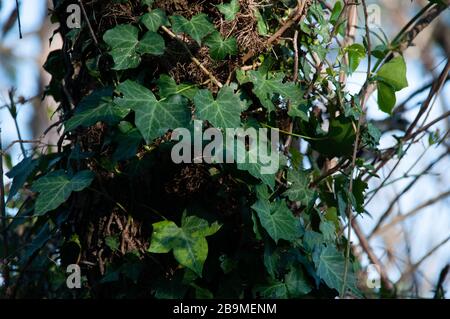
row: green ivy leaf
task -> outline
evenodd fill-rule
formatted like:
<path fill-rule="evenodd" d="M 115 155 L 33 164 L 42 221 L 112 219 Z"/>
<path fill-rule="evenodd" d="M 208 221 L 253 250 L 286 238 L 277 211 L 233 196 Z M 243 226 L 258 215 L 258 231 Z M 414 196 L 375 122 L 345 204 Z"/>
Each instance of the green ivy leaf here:
<path fill-rule="evenodd" d="M 247 78 L 243 81 L 241 83 L 248 81 L 253 82 L 253 91 L 260 101 L 263 106 L 270 112 L 275 110 L 275 106 L 273 102 L 273 99 L 276 93 L 286 100 L 289 100 L 295 106 L 304 103 L 302 91 L 295 83 L 282 83 L 285 76 L 283 73 L 276 73 L 272 75 L 259 70 L 255 71 L 252 70 L 247 73 Z"/>
<path fill-rule="evenodd" d="M 62 170 L 58 170 L 50 173 L 39 179 L 33 184 L 32 189 L 35 192 L 39 192 L 35 205 L 35 213 L 38 215 L 42 215 L 57 208 L 68 199 L 72 192 L 78 192 L 89 186 L 92 182 L 95 176 L 92 172 L 87 170 L 79 172 L 72 177 L 68 175 Z"/>
<path fill-rule="evenodd" d="M 283 160 L 282 154 L 278 152 L 274 152 L 266 155 L 260 153 L 257 148 L 250 148 L 248 151 L 245 147 L 245 145 L 241 140 L 236 140 L 236 147 L 235 160 L 237 163 L 237 168 L 240 170 L 245 170 L 254 177 L 262 181 L 266 185 L 273 189 L 274 189 L 275 185 L 275 176 L 276 172 L 269 172 L 263 170 L 266 168 L 272 163 L 277 163 L 279 164 L 281 160 Z M 237 154 L 245 154 L 245 161 L 241 163 L 238 159 Z M 270 149 L 270 142 L 266 141 L 268 149 Z M 277 172 L 279 167 L 275 167 L 275 169 Z"/>
<path fill-rule="evenodd" d="M 127 80 L 118 86 L 118 91 L 123 94 L 122 98 L 116 99 L 116 103 L 123 107 L 132 109 L 135 113 L 135 124 L 148 144 L 155 139 L 165 134 L 170 129 L 189 126 L 190 118 L 190 112 L 185 98 L 179 95 L 175 95 L 162 99 L 158 101 L 152 92 L 143 86 L 131 80 Z"/>
<path fill-rule="evenodd" d="M 219 32 L 214 32 L 205 39 L 205 43 L 210 49 L 210 54 L 213 59 L 217 60 L 221 60 L 225 59 L 228 55 L 237 55 L 237 43 L 235 38 L 233 37 L 224 40 Z"/>
<path fill-rule="evenodd" d="M 309 183 L 308 173 L 301 171 L 295 171 L 289 170 L 287 176 L 289 187 L 289 189 L 285 191 L 284 195 L 288 197 L 292 201 L 299 201 L 302 205 L 307 206 L 311 201 L 314 197 L 314 191 L 309 187 Z"/>
<path fill-rule="evenodd" d="M 205 237 L 215 234 L 220 228 L 219 224 L 215 223 L 210 226 L 207 221 L 195 216 L 187 216 L 184 214 L 182 220 L 182 224 L 179 228 L 174 222 L 166 220 L 153 224 L 153 232 L 150 246 L 148 251 L 154 253 L 167 253 L 173 250 L 174 257 L 180 264 L 194 271 L 197 275 L 201 277 L 204 263 L 206 260 L 208 252 L 208 245 Z"/>
<path fill-rule="evenodd" d="M 151 7 L 154 2 L 154 0 L 142 0 L 140 1 L 143 6 L 145 5 L 146 6 Z"/>
<path fill-rule="evenodd" d="M 25 158 L 19 163 L 10 170 L 6 175 L 8 178 L 13 179 L 9 192 L 7 200 L 7 203 L 16 195 L 20 188 L 22 188 L 25 183 L 30 176 L 39 164 L 39 159 L 34 159 L 30 156 Z"/>
<path fill-rule="evenodd" d="M 408 83 L 406 75 L 406 64 L 402 56 L 399 56 L 394 58 L 390 61 L 382 66 L 376 74 L 378 95 L 378 103 L 381 110 L 386 113 L 391 114 L 394 107 L 396 103 L 396 99 L 395 92 L 399 91 L 408 86 Z"/>
<path fill-rule="evenodd" d="M 244 104 L 240 99 L 239 95 L 235 94 L 233 88 L 229 86 L 223 86 L 218 93 L 217 97 L 215 100 L 210 90 L 205 89 L 198 92 L 194 98 L 196 118 L 208 121 L 217 128 L 237 128 L 241 126 L 240 114 L 244 109 Z"/>
<path fill-rule="evenodd" d="M 139 30 L 135 27 L 130 25 L 119 25 L 114 28 L 106 31 L 103 37 L 104 41 L 111 47 L 110 55 L 112 56 L 115 63 L 114 69 L 121 70 L 130 68 L 134 68 L 138 66 L 140 62 L 140 57 L 138 53 L 137 55 L 136 49 L 139 42 L 138 37 Z"/>
<path fill-rule="evenodd" d="M 319 228 L 323 236 L 325 242 L 328 242 L 333 243 L 336 238 L 336 230 L 335 225 L 333 222 L 325 220 L 322 220 L 320 223 Z"/>
<path fill-rule="evenodd" d="M 113 251 L 118 251 L 120 246 L 120 245 L 119 241 L 118 236 L 109 236 L 105 238 L 105 244 Z"/>
<path fill-rule="evenodd" d="M 303 272 L 299 266 L 295 267 L 291 265 L 290 271 L 285 275 L 285 279 L 284 281 L 290 298 L 298 298 L 309 293 L 312 289 L 311 287 L 305 279 Z"/>
<path fill-rule="evenodd" d="M 330 120 L 330 122 L 327 135 L 318 135 L 319 139 L 310 141 L 310 143 L 314 149 L 324 155 L 327 155 L 329 158 L 337 156 L 344 156 L 352 154 L 353 148 L 353 144 L 355 140 L 355 133 L 351 118 L 347 117 L 343 114 L 342 114 L 337 117 Z"/>
<path fill-rule="evenodd" d="M 320 278 L 330 287 L 335 289 L 339 292 L 341 292 L 343 285 L 345 266 L 345 259 L 342 253 L 338 251 L 335 247 L 329 246 L 321 251 L 320 257 L 316 261 L 317 273 Z M 361 294 L 356 287 L 356 278 L 353 272 L 350 264 L 349 263 L 347 276 L 346 287 L 359 296 Z"/>
<path fill-rule="evenodd" d="M 153 32 L 157 32 L 160 27 L 161 26 L 165 26 L 169 25 L 169 22 L 167 17 L 164 11 L 158 8 L 159 9 L 155 9 L 148 13 L 144 14 L 141 18 L 141 22 L 148 30 Z"/>
<path fill-rule="evenodd" d="M 285 299 L 288 297 L 287 294 L 287 288 L 285 283 L 271 279 L 268 284 L 255 287 L 254 292 L 259 294 L 262 298 L 267 299 Z"/>
<path fill-rule="evenodd" d="M 382 81 L 391 86 L 395 91 L 399 91 L 408 86 L 408 83 L 406 75 L 406 64 L 402 55 L 394 58 L 380 68 L 376 75 L 377 79 Z"/>
<path fill-rule="evenodd" d="M 231 2 L 226 4 L 220 4 L 216 6 L 220 12 L 224 15 L 226 21 L 231 21 L 235 19 L 236 15 L 239 11 L 240 9 L 240 5 L 238 0 L 231 0 Z"/>
<path fill-rule="evenodd" d="M 139 146 L 142 140 L 142 136 L 138 129 L 137 129 L 132 126 L 127 129 L 124 129 L 125 124 L 123 122 L 119 124 L 120 131 L 115 139 L 118 145 L 112 157 L 113 161 L 119 161 L 128 159 L 136 155 Z M 131 125 L 130 123 L 127 124 Z"/>
<path fill-rule="evenodd" d="M 391 114 L 393 109 L 394 108 L 396 103 L 396 99 L 395 90 L 390 86 L 382 82 L 378 82 L 377 84 L 378 98 L 378 103 L 380 110 L 386 113 Z"/>
<path fill-rule="evenodd" d="M 75 114 L 65 123 L 65 128 L 67 132 L 74 130 L 79 126 L 88 127 L 100 121 L 112 125 L 117 123 L 127 115 L 131 110 L 119 106 L 112 102 L 112 89 L 107 88 L 101 90 L 95 91 L 88 96 L 84 98 L 76 108 Z"/>
<path fill-rule="evenodd" d="M 267 240 L 264 244 L 264 254 L 263 259 L 264 265 L 268 274 L 273 278 L 277 278 L 278 274 L 279 274 L 280 262 L 282 256 L 281 255 L 280 251 L 273 242 Z"/>
<path fill-rule="evenodd" d="M 163 38 L 159 34 L 149 31 L 143 38 L 141 43 L 138 39 L 139 29 L 131 25 L 119 25 L 105 32 L 103 39 L 109 46 L 111 50 L 109 53 L 113 58 L 115 64 L 113 69 L 118 70 L 123 70 L 137 67 L 141 61 L 140 54 L 144 54 L 146 53 L 156 55 L 161 55 L 165 51 L 161 49 L 165 46 Z"/>
<path fill-rule="evenodd" d="M 279 201 L 272 203 L 267 200 L 259 199 L 252 207 L 257 213 L 261 224 L 275 242 L 277 242 L 281 239 L 292 241 L 298 237 L 299 233 L 299 222 L 288 208 L 285 201 Z"/>
<path fill-rule="evenodd" d="M 141 54 L 149 54 L 157 56 L 162 55 L 164 54 L 165 50 L 165 44 L 164 40 L 161 35 L 157 33 L 149 31 L 144 35 L 140 41 L 138 46 L 137 47 L 137 52 Z"/>
<path fill-rule="evenodd" d="M 184 96 L 192 101 L 198 90 L 197 85 L 189 84 L 181 84 L 177 85 L 177 84 L 173 78 L 167 75 L 163 74 L 156 82 L 159 88 L 159 93 L 161 97 L 166 98 L 173 95 L 180 95 Z"/>
<path fill-rule="evenodd" d="M 259 8 L 253 8 L 254 14 L 257 20 L 257 25 L 258 33 L 263 36 L 268 35 L 269 28 L 267 24 L 266 20 L 258 9 Z"/>
<path fill-rule="evenodd" d="M 190 36 L 200 45 L 203 38 L 209 34 L 215 31 L 214 24 L 210 23 L 206 14 L 201 13 L 196 15 L 189 21 L 184 17 L 179 15 L 175 15 L 170 17 L 172 24 L 173 31 L 176 33 L 186 33 Z"/>
<path fill-rule="evenodd" d="M 332 10 L 331 14 L 330 19 L 329 18 L 331 24 L 335 25 L 339 17 L 344 6 L 343 2 L 341 0 L 337 0 Z"/>
<path fill-rule="evenodd" d="M 356 71 L 359 65 L 361 60 L 365 57 L 366 53 L 364 46 L 360 44 L 354 43 L 346 48 L 344 51 L 348 53 L 349 63 L 349 74 L 351 74 Z"/>

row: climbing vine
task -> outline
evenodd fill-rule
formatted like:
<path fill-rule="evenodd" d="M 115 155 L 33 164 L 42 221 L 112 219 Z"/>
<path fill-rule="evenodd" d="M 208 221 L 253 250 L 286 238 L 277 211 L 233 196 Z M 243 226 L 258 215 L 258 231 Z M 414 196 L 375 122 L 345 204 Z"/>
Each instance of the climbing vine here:
<path fill-rule="evenodd" d="M 85 1 L 86 16 L 80 29 L 69 29 L 66 25 L 68 0 L 55 0 L 51 15 L 64 42 L 63 49 L 51 52 L 44 67 L 53 77 L 45 93 L 59 103 L 57 128 L 62 136 L 54 152 L 30 154 L 7 174 L 14 180 L 7 200 L 21 202 L 17 217 L 9 226 L 10 231 L 19 227 L 31 233 L 10 263 L 13 282 L 7 291 L 12 297 L 23 296 L 201 298 L 287 298 L 351 296 L 358 298 L 372 292 L 362 285 L 359 260 L 351 253 L 351 221 L 366 213 L 364 206 L 368 179 L 377 177 L 376 159 L 364 157 L 364 151 L 382 156 L 378 144 L 381 132 L 365 117 L 369 87 L 377 87 L 379 109 L 390 114 L 396 104 L 395 93 L 407 87 L 406 66 L 402 53 L 403 37 L 393 43 L 364 31 L 353 41 L 349 41 L 346 11 L 354 5 L 364 14 L 366 3 L 331 2 L 311 0 L 289 1 L 232 0 L 228 1 L 119 1 Z M 170 136 L 175 128 L 193 129 L 194 120 L 202 120 L 203 128 L 266 128 L 275 130 L 282 136 L 276 151 L 281 165 L 274 174 L 261 174 L 261 162 L 240 164 L 174 163 L 170 157 L 174 143 Z M 83 289 L 69 291 L 65 286 L 65 265 L 80 264 L 83 276 Z M 345 79 L 362 68 L 364 60 L 369 62 L 366 82 L 360 93 L 350 94 Z M 385 296 L 395 293 L 384 280 L 380 294 Z M 445 4 L 437 2 L 431 5 L 444 10 Z M 362 13 L 360 25 L 366 24 Z"/>

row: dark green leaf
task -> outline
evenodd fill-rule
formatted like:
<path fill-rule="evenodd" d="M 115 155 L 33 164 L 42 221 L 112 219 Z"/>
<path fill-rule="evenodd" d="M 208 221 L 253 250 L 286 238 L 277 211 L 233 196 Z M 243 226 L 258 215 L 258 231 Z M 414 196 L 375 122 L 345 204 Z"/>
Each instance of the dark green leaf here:
<path fill-rule="evenodd" d="M 208 121 L 217 128 L 237 128 L 241 126 L 240 113 L 244 111 L 245 105 L 240 99 L 239 95 L 235 94 L 233 88 L 229 86 L 224 86 L 219 92 L 215 100 L 210 90 L 200 90 L 193 99 L 196 107 L 195 112 L 197 118 L 201 120 L 206 120 Z"/>
<path fill-rule="evenodd" d="M 210 49 L 210 54 L 213 59 L 218 60 L 222 60 L 228 56 L 237 55 L 237 44 L 236 39 L 232 37 L 224 40 L 219 32 L 214 32 L 205 39 L 205 43 Z"/>
<path fill-rule="evenodd" d="M 149 54 L 154 55 L 156 56 L 163 55 L 165 51 L 165 43 L 163 37 L 157 33 L 149 31 L 142 38 L 139 43 L 137 47 L 137 52 L 141 54 Z"/>
<path fill-rule="evenodd" d="M 393 109 L 394 108 L 396 103 L 396 99 L 395 90 L 390 86 L 382 82 L 378 82 L 377 86 L 378 96 L 378 103 L 380 110 L 386 113 L 391 114 Z"/>
<path fill-rule="evenodd" d="M 206 14 L 201 13 L 196 15 L 190 20 L 188 20 L 182 16 L 176 15 L 170 17 L 172 23 L 173 31 L 176 33 L 186 33 L 190 36 L 200 45 L 203 38 L 214 31 L 214 25 L 210 23 Z"/>
<path fill-rule="evenodd" d="M 148 144 L 155 139 L 165 134 L 170 129 L 189 126 L 190 118 L 190 111 L 186 102 L 185 98 L 179 95 L 175 95 L 162 99 L 158 101 L 152 92 L 143 86 L 131 80 L 126 81 L 118 86 L 118 90 L 123 94 L 123 97 L 115 100 L 116 103 L 125 108 L 129 108 L 135 111 L 135 124 Z"/>
<path fill-rule="evenodd" d="M 83 190 L 91 184 L 95 176 L 92 172 L 87 170 L 79 172 L 72 177 L 68 175 L 62 170 L 58 170 L 48 174 L 34 182 L 32 189 L 35 192 L 39 192 L 35 205 L 35 213 L 38 215 L 42 215 L 57 208 L 68 199 L 72 192 L 77 192 Z"/>
<path fill-rule="evenodd" d="M 238 0 L 231 0 L 231 2 L 226 4 L 221 4 L 217 5 L 218 10 L 225 16 L 225 20 L 230 21 L 234 20 L 236 16 L 240 9 L 240 5 Z"/>
<path fill-rule="evenodd" d="M 160 27 L 161 26 L 165 26 L 169 25 L 169 22 L 166 16 L 165 12 L 158 8 L 153 10 L 148 13 L 144 14 L 141 18 L 141 23 L 145 25 L 148 30 L 153 32 L 157 32 Z"/>
<path fill-rule="evenodd" d="M 159 88 L 160 96 L 166 98 L 173 95 L 181 95 L 186 97 L 192 100 L 198 91 L 197 85 L 193 84 L 179 84 L 178 86 L 174 79 L 167 75 L 163 74 L 159 78 L 156 82 Z"/>
<path fill-rule="evenodd" d="M 112 125 L 117 123 L 127 115 L 130 111 L 129 109 L 118 106 L 112 100 L 112 90 L 107 88 L 102 90 L 95 91 L 88 96 L 84 98 L 76 108 L 76 112 L 65 124 L 66 131 L 72 131 L 79 126 L 88 127 L 100 121 Z"/>
<path fill-rule="evenodd" d="M 288 170 L 288 179 L 289 189 L 285 191 L 284 195 L 288 197 L 291 201 L 299 201 L 302 205 L 307 206 L 311 201 L 314 197 L 314 192 L 309 186 L 310 182 L 309 179 L 308 174 L 303 171 L 296 171 Z"/>
<path fill-rule="evenodd" d="M 408 86 L 408 83 L 406 75 L 406 64 L 402 55 L 394 58 L 387 63 L 382 66 L 378 71 L 376 75 L 377 79 L 382 81 L 394 88 L 395 91 L 399 91 Z"/>
<path fill-rule="evenodd" d="M 340 293 L 342 289 L 344 281 L 345 263 L 345 259 L 341 252 L 330 246 L 323 249 L 320 255 L 318 262 L 316 262 L 317 272 L 318 276 L 330 287 L 335 289 Z M 346 287 L 354 293 L 360 295 L 360 293 L 356 287 L 356 278 L 349 263 L 347 276 Z"/>
<path fill-rule="evenodd" d="M 9 178 L 13 179 L 9 192 L 7 202 L 8 202 L 16 195 L 20 188 L 22 188 L 27 180 L 33 172 L 39 163 L 39 159 L 33 159 L 31 156 L 24 159 L 10 170 L 6 175 Z"/>
<path fill-rule="evenodd" d="M 166 220 L 153 224 L 153 232 L 150 246 L 148 251 L 154 253 L 167 253 L 173 250 L 174 257 L 180 264 L 194 271 L 198 276 L 202 276 L 203 265 L 206 260 L 208 252 L 208 245 L 205 237 L 213 235 L 220 229 L 220 225 L 215 223 L 209 226 L 207 221 L 195 216 L 187 216 L 183 215 L 182 224 L 179 228 L 174 222 Z"/>
<path fill-rule="evenodd" d="M 272 203 L 267 200 L 258 200 L 252 207 L 258 214 L 259 219 L 262 225 L 275 242 L 277 242 L 281 239 L 291 241 L 297 238 L 299 234 L 299 221 L 292 213 L 287 206 L 285 201 L 279 201 Z"/>

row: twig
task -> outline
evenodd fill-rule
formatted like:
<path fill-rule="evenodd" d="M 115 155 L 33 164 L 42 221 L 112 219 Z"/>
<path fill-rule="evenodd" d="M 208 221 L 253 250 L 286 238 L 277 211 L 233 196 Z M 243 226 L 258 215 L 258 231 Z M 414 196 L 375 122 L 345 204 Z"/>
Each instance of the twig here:
<path fill-rule="evenodd" d="M 14 99 L 15 90 L 14 88 L 10 90 L 9 89 L 8 93 L 10 101 L 10 104 L 8 108 L 10 114 L 13 119 L 13 120 L 19 140 L 22 140 L 21 134 L 17 119 L 17 110 Z M 20 147 L 24 158 L 26 158 L 26 152 L 24 147 L 22 143 L 20 143 Z"/>
<path fill-rule="evenodd" d="M 415 272 L 420 265 L 427 259 L 434 254 L 434 253 L 448 242 L 450 241 L 450 236 L 449 236 L 443 240 L 438 244 L 434 247 L 427 253 L 418 261 L 411 266 L 408 270 L 403 273 L 398 281 L 399 283 L 405 280 L 410 275 Z"/>
<path fill-rule="evenodd" d="M 223 84 L 219 81 L 217 79 L 197 58 L 195 58 L 190 50 L 184 42 L 178 38 L 176 34 L 171 31 L 171 30 L 164 26 L 161 26 L 161 29 L 168 35 L 173 39 L 174 39 L 180 42 L 183 46 L 190 56 L 191 61 L 193 61 L 201 70 L 204 74 L 210 77 L 211 81 L 215 84 L 220 88 L 222 88 Z"/>
<path fill-rule="evenodd" d="M 43 143 L 39 140 L 15 140 L 11 142 L 4 150 L 0 150 L 0 154 L 4 154 L 11 149 L 11 147 L 15 145 L 16 144 L 21 144 L 19 145 L 26 144 L 44 144 L 47 146 L 54 146 L 52 145 L 51 145 Z"/>
<path fill-rule="evenodd" d="M 382 228 L 378 229 L 374 234 L 375 235 L 379 235 L 379 234 L 384 232 L 388 229 L 405 220 L 410 217 L 414 216 L 415 215 L 425 208 L 434 204 L 449 196 L 450 196 L 450 190 L 447 191 L 436 196 L 432 198 L 417 206 L 410 211 L 401 215 L 394 217 L 391 222 Z"/>
<path fill-rule="evenodd" d="M 19 36 L 21 40 L 23 38 L 21 24 L 20 14 L 19 7 L 19 2 L 20 1 L 16 0 L 16 4 L 17 18 L 18 22 Z"/>
<path fill-rule="evenodd" d="M 358 239 L 361 246 L 368 256 L 370 261 L 377 266 L 380 271 L 380 277 L 385 287 L 390 290 L 394 287 L 388 278 L 386 270 L 384 266 L 371 249 L 369 244 L 366 238 L 362 232 L 358 224 L 356 219 L 352 217 L 351 210 L 351 203 L 349 204 L 350 210 L 348 216 L 348 226 L 346 259 L 344 277 L 344 282 L 342 290 L 341 295 L 343 295 L 345 290 L 345 281 L 347 274 L 348 265 L 349 259 L 349 254 L 351 242 L 350 241 L 351 229 L 353 229 Z M 352 192 L 353 174 L 353 170 L 355 166 L 357 147 L 359 136 L 358 132 L 364 120 L 363 114 L 361 114 L 358 123 L 358 127 L 352 160 L 352 172 L 350 182 L 349 190 L 349 194 L 353 193 Z M 366 4 L 364 0 L 362 1 L 365 13 L 366 32 L 369 38 L 368 21 L 368 17 Z M 369 59 L 369 65 L 367 77 L 368 79 L 370 76 L 370 57 Z M 370 40 L 368 40 L 368 44 L 369 58 L 370 56 Z M 365 108 L 365 102 L 363 99 L 362 104 L 363 113 Z"/>
<path fill-rule="evenodd" d="M 81 7 L 84 17 L 86 21 L 92 37 L 96 46 L 100 50 L 98 41 L 95 34 L 91 24 L 89 18 L 87 14 L 84 6 L 82 0 L 78 0 L 79 3 Z"/>
<path fill-rule="evenodd" d="M 298 80 L 299 64 L 299 60 L 298 39 L 298 30 L 296 30 L 294 34 L 293 42 L 294 52 L 294 73 L 293 80 L 295 84 Z M 292 143 L 293 139 L 292 133 L 293 131 L 294 126 L 294 122 L 293 120 L 289 118 L 289 130 L 289 134 L 284 145 L 284 150 L 285 154 L 289 154 L 289 149 Z M 288 104 L 288 111 L 290 111 L 291 107 L 291 101 L 289 101 Z"/>
<path fill-rule="evenodd" d="M 0 215 L 2 218 L 2 232 L 4 256 L 8 256 L 9 252 L 8 251 L 8 236 L 7 229 L 6 210 L 5 195 L 5 191 L 3 175 L 4 174 L 3 167 L 3 155 L 2 146 L 1 127 L 0 130 Z M 7 289 L 9 285 L 9 267 L 6 258 L 2 257 L 2 268 L 3 270 L 2 275 L 4 282 L 5 289 Z"/>
<path fill-rule="evenodd" d="M 393 115 L 401 113 L 405 111 L 406 109 L 406 104 L 412 100 L 416 97 L 432 87 L 434 83 L 434 80 L 431 81 L 420 88 L 416 90 L 412 93 L 399 105 L 394 109 L 393 114 Z M 450 80 L 450 76 L 447 76 L 445 82 L 447 82 Z"/>
<path fill-rule="evenodd" d="M 443 298 L 444 298 L 445 291 L 444 290 L 443 285 L 446 278 L 450 269 L 450 264 L 447 264 L 441 271 L 439 276 L 438 283 L 437 281 L 435 292 L 434 299 Z"/>
<path fill-rule="evenodd" d="M 361 105 L 362 113 L 359 118 L 356 129 L 354 146 L 353 150 L 351 166 L 350 179 L 348 191 L 348 194 L 352 194 L 353 190 L 353 177 L 354 171 L 356 164 L 357 155 L 359 147 L 360 133 L 361 127 L 364 121 L 364 114 L 366 107 L 364 100 Z M 351 232 L 353 224 L 352 203 L 350 199 L 348 199 L 347 210 L 348 227 L 347 238 L 346 256 L 344 274 L 343 282 L 343 286 L 341 292 L 341 298 L 343 298 L 345 293 L 346 283 L 348 272 L 348 267 L 350 255 L 351 241 Z M 370 34 L 368 26 L 368 16 L 366 2 L 363 0 L 362 1 L 364 11 L 366 32 L 367 37 L 370 38 Z M 368 52 L 369 58 L 367 74 L 367 79 L 371 78 L 370 77 L 370 57 L 371 51 L 370 44 L 370 40 L 368 40 Z M 366 240 L 360 231 L 358 234 L 358 239 L 361 241 Z M 356 15 L 356 5 L 353 14 Z M 352 33 L 349 31 L 350 35 Z"/>
<path fill-rule="evenodd" d="M 347 281 L 349 260 L 350 258 L 351 240 L 351 236 L 353 212 L 352 202 L 349 195 L 347 206 L 347 218 L 349 222 L 348 224 L 347 241 L 346 252 L 344 273 L 343 282 L 341 293 L 341 298 L 345 297 L 345 290 Z M 350 170 L 350 178 L 348 190 L 348 194 L 353 194 L 353 184 L 354 178 L 353 180 L 354 171 L 356 164 L 357 155 L 359 147 L 360 135 L 361 126 L 363 121 L 363 116 L 361 115 L 358 121 L 355 134 L 355 140 L 353 149 L 352 160 Z M 364 105 L 363 107 L 363 113 L 364 111 Z"/>
<path fill-rule="evenodd" d="M 347 1 L 345 11 L 347 11 L 347 20 L 346 33 L 345 38 L 342 44 L 342 49 L 350 45 L 354 42 L 356 30 L 357 16 L 357 5 L 349 6 L 348 0 Z M 347 77 L 344 68 L 341 68 L 339 79 L 339 83 L 344 83 Z M 344 53 L 343 58 L 343 65 L 348 65 L 349 60 L 348 53 Z"/>
<path fill-rule="evenodd" d="M 448 116 L 448 115 L 444 113 L 443 118 L 436 119 L 426 126 L 420 129 L 419 128 L 419 132 L 412 132 L 415 126 L 430 104 L 434 96 L 439 93 L 443 85 L 446 81 L 450 68 L 449 59 L 446 66 L 443 71 L 438 78 L 434 83 L 426 99 L 423 103 L 420 110 L 415 119 L 408 129 L 404 136 L 399 143 L 404 143 L 413 138 L 418 134 Z M 376 174 L 380 169 L 386 165 L 395 153 L 395 149 L 390 149 L 381 156 L 382 159 L 375 169 L 374 173 Z M 387 181 L 399 165 L 400 161 L 403 157 L 401 157 L 397 162 L 393 169 L 389 173 L 388 177 L 383 181 L 381 187 Z M 374 197 L 377 191 L 372 194 L 371 198 L 367 202 L 367 203 L 371 201 Z M 364 180 L 367 181 L 369 176 Z"/>
<path fill-rule="evenodd" d="M 447 112 L 446 112 L 440 116 L 433 120 L 431 122 L 424 126 L 419 129 L 410 136 L 409 139 L 413 139 L 414 138 L 421 133 L 427 131 L 430 127 L 447 118 L 450 117 L 450 111 L 449 111 Z"/>
<path fill-rule="evenodd" d="M 367 5 L 365 0 L 362 0 L 363 9 L 364 13 L 365 21 L 365 28 L 367 43 L 367 51 L 368 59 L 367 72 L 367 76 L 366 81 L 370 81 L 371 71 L 371 59 L 372 51 L 371 46 L 370 31 L 368 21 L 369 18 L 368 15 Z"/>
<path fill-rule="evenodd" d="M 41 97 L 42 95 L 42 93 L 40 93 L 36 95 L 28 98 L 25 98 L 21 97 L 13 103 L 17 104 L 23 105 L 27 103 L 32 101 L 33 100 Z M 9 104 L 5 104 L 1 106 L 0 105 L 0 109 L 9 107 L 11 105 Z"/>
<path fill-rule="evenodd" d="M 425 112 L 428 108 L 434 96 L 437 96 L 442 88 L 444 83 L 445 83 L 447 76 L 450 70 L 450 59 L 448 59 L 446 65 L 438 78 L 434 83 L 426 99 L 422 105 L 418 113 L 413 121 L 410 125 L 405 134 L 405 138 L 412 134 L 413 129 L 414 129 L 418 122 L 420 118 Z"/>
<path fill-rule="evenodd" d="M 390 61 L 394 56 L 394 51 L 401 52 L 405 51 L 412 43 L 418 34 L 422 31 L 449 6 L 450 0 L 446 0 L 446 4 L 433 6 L 431 3 L 423 9 L 402 29 L 391 43 L 389 47 L 392 48 L 385 58 L 378 61 L 373 68 L 371 72 L 376 72 L 376 70 L 384 64 Z M 376 89 L 376 84 L 369 81 L 365 81 L 359 94 L 361 102 L 367 100 Z"/>
<path fill-rule="evenodd" d="M 435 160 L 431 163 L 420 173 L 392 200 L 388 207 L 383 214 L 382 214 L 377 223 L 373 229 L 368 237 L 369 238 L 371 238 L 377 231 L 385 220 L 391 213 L 392 212 L 396 202 L 407 192 L 415 185 L 422 176 L 432 168 L 441 160 L 447 156 L 449 154 L 446 152 L 444 152 Z"/>
<path fill-rule="evenodd" d="M 346 158 L 343 158 L 334 166 L 330 168 L 320 176 L 314 180 L 313 181 L 310 185 L 310 187 L 314 187 L 318 185 L 319 183 L 325 179 L 338 171 L 345 166 L 343 165 L 346 164 L 347 160 Z"/>
<path fill-rule="evenodd" d="M 267 47 L 269 47 L 273 44 L 275 44 L 284 33 L 287 30 L 303 16 L 305 10 L 305 6 L 310 4 L 308 0 L 298 0 L 298 4 L 296 9 L 292 15 L 288 17 L 287 21 L 268 39 L 266 43 Z M 255 51 L 251 50 L 242 58 L 242 64 L 244 64 L 249 60 L 255 55 Z"/>
<path fill-rule="evenodd" d="M 393 286 L 388 277 L 387 274 L 385 267 L 375 254 L 371 248 L 367 240 L 361 230 L 356 220 L 353 220 L 352 223 L 353 229 L 355 233 L 359 240 L 359 242 L 362 248 L 367 255 L 371 263 L 372 263 L 377 266 L 380 272 L 380 278 L 385 287 L 389 290 L 393 288 Z"/>
<path fill-rule="evenodd" d="M 304 94 L 304 98 L 307 99 L 309 95 L 310 95 L 314 88 L 314 85 L 319 77 L 321 73 L 321 71 L 326 59 L 325 59 L 318 61 L 319 63 L 315 66 L 314 66 L 316 70 L 310 83 Z M 326 44 L 325 50 L 328 51 L 333 41 L 331 40 L 335 37 L 341 23 L 341 20 L 344 14 L 344 11 L 346 11 L 346 7 L 350 4 L 347 2 L 344 3 L 344 8 L 342 9 L 330 34 L 330 39 L 331 39 L 327 45 Z M 315 52 L 312 53 L 313 57 L 314 57 Z"/>

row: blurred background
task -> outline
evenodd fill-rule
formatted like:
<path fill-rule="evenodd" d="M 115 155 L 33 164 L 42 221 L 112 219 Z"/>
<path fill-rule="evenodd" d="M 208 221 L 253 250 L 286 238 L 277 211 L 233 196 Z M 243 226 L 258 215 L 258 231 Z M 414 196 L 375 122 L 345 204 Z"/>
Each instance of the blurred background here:
<path fill-rule="evenodd" d="M 379 173 L 381 179 L 371 179 L 368 201 L 366 208 L 369 214 L 360 219 L 360 223 L 372 249 L 386 267 L 391 280 L 398 283 L 403 297 L 433 297 L 436 283 L 441 273 L 450 261 L 450 142 L 447 137 L 450 127 L 450 118 L 433 126 L 428 138 L 412 145 L 408 152 L 397 165 L 398 160 L 394 159 Z M 58 25 L 52 25 L 48 16 L 51 1 L 41 0 L 19 0 L 22 40 L 19 35 L 16 0 L 0 0 L 0 125 L 4 148 L 8 154 L 6 167 L 10 167 L 23 159 L 23 153 L 37 147 L 45 151 L 58 142 L 58 132 L 54 129 L 43 136 L 44 131 L 58 118 L 53 113 L 57 106 L 52 99 L 41 99 L 44 90 L 50 79 L 42 66 L 49 52 L 62 47 L 58 35 L 51 37 Z M 413 120 L 421 103 L 427 96 L 430 84 L 440 73 L 450 55 L 450 13 L 448 9 L 442 16 L 419 35 L 405 55 L 408 66 L 408 79 L 410 86 L 397 94 L 397 111 L 389 118 L 378 110 L 376 94 L 372 95 L 368 107 L 368 115 L 384 133 L 381 142 L 382 147 L 386 148 L 395 144 L 395 135 L 401 136 L 409 121 Z M 374 18 L 372 29 L 376 43 L 376 36 L 392 39 L 397 33 L 428 1 L 381 0 L 369 2 Z M 447 81 L 426 117 L 428 123 L 450 109 L 450 81 Z M 359 70 L 349 79 L 348 90 L 352 93 L 358 92 L 366 76 L 366 67 L 363 62 Z M 368 266 L 369 262 L 362 249 L 355 245 L 355 252 L 360 255 L 364 265 Z M 450 280 L 449 275 L 443 285 L 447 292 L 446 297 L 450 297 Z M 388 216 L 373 234 L 372 231 L 382 215 Z M 380 189 L 380 182 L 384 180 L 395 165 L 396 169 Z M 11 111 L 11 99 L 16 104 L 17 115 Z M 14 143 L 19 139 L 30 141 L 21 148 L 20 143 Z M 360 11 L 358 25 L 363 26 L 363 16 Z M 356 41 L 361 42 L 362 29 Z M 9 209 L 8 214 L 14 214 L 14 209 Z M 5 184 L 10 182 L 5 176 Z M 335 1 L 326 1 L 331 4 Z"/>

